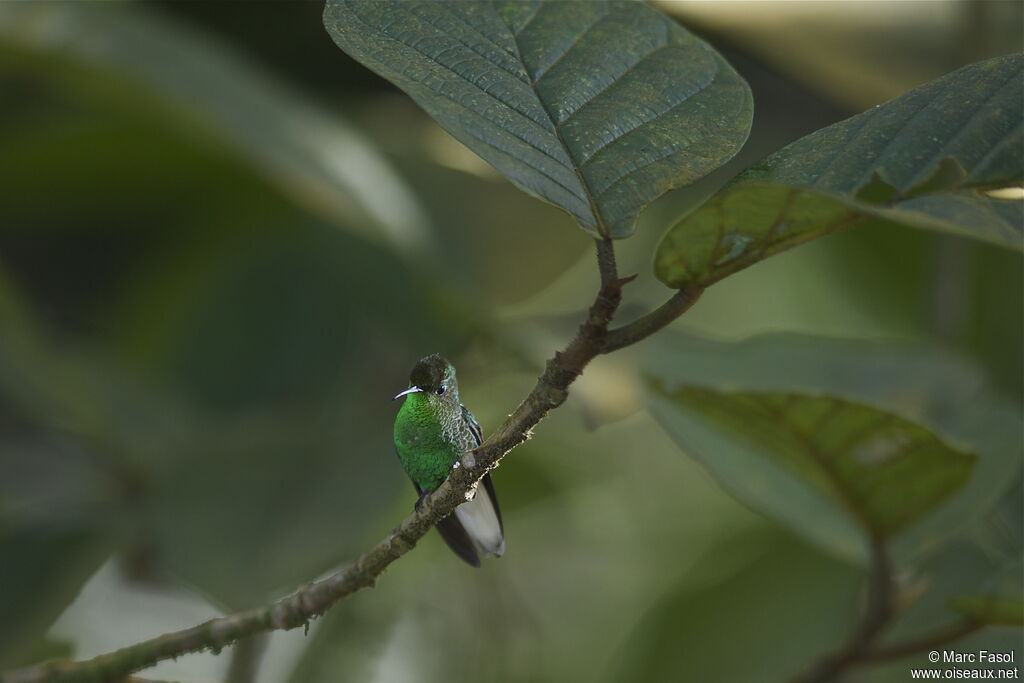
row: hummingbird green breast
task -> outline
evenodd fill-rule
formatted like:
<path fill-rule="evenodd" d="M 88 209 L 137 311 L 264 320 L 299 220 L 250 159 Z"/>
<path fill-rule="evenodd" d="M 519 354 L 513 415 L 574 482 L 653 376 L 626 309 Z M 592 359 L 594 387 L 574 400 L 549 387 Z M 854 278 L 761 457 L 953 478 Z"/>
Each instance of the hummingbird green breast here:
<path fill-rule="evenodd" d="M 471 415 L 460 403 L 454 367 L 437 354 L 422 359 L 415 367 L 410 378 L 410 384 L 394 424 L 394 442 L 403 468 L 421 491 L 430 491 L 438 487 L 447 477 L 453 465 L 464 453 L 478 445 L 473 431 L 479 429 Z"/>
<path fill-rule="evenodd" d="M 409 387 L 394 397 L 404 399 L 395 421 L 393 434 L 394 442 L 401 463 L 421 497 L 441 485 L 459 458 L 482 443 L 482 430 L 471 412 L 461 404 L 454 367 L 441 356 L 435 354 L 419 360 L 411 373 Z M 436 526 L 445 542 L 461 558 L 474 567 L 479 567 L 483 556 L 501 556 L 505 550 L 504 533 L 500 510 L 490 473 L 483 475 L 474 498 L 458 506 L 453 513 L 439 521 Z"/>

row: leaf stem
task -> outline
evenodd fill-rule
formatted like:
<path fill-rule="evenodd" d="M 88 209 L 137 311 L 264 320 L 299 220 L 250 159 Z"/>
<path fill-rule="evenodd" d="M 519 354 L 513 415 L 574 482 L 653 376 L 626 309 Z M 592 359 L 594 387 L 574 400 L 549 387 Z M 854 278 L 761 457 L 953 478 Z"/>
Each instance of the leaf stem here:
<path fill-rule="evenodd" d="M 595 239 L 597 254 L 597 261 L 601 279 L 602 287 L 618 278 L 617 271 L 617 266 L 613 240 L 608 237 Z"/>
<path fill-rule="evenodd" d="M 875 533 L 870 536 L 871 568 L 868 580 L 866 608 L 858 626 L 848 641 L 835 652 L 820 659 L 795 678 L 791 683 L 825 683 L 836 680 L 842 673 L 861 662 L 877 638 L 888 624 L 895 612 L 895 587 L 890 559 L 883 539 Z"/>
<path fill-rule="evenodd" d="M 866 663 L 882 662 L 897 659 L 913 654 L 937 649 L 985 627 L 982 622 L 971 619 L 965 619 L 936 631 L 914 638 L 884 646 L 880 646 L 864 654 L 861 662 Z"/>
<path fill-rule="evenodd" d="M 807 670 L 793 679 L 792 683 L 825 683 L 836 680 L 848 670 L 862 666 L 896 659 L 916 653 L 934 650 L 982 628 L 984 623 L 968 618 L 928 633 L 886 645 L 876 645 L 877 639 L 895 616 L 896 594 L 892 568 L 883 540 L 878 537 L 872 537 L 872 564 L 866 609 L 859 626 L 847 643 L 836 652 L 821 659 Z"/>
<path fill-rule="evenodd" d="M 659 307 L 646 315 L 624 326 L 608 331 L 601 353 L 609 353 L 638 342 L 668 325 L 689 309 L 699 298 L 703 289 L 681 289 Z"/>

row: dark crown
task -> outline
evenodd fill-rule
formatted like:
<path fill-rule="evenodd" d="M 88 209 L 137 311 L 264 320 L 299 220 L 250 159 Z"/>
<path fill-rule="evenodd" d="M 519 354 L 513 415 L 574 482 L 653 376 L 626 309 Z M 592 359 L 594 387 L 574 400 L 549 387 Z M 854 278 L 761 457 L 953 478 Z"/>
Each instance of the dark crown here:
<path fill-rule="evenodd" d="M 449 362 L 438 354 L 433 354 L 423 358 L 417 362 L 410 375 L 410 383 L 424 390 L 433 390 L 440 386 L 445 379 L 450 367 Z"/>

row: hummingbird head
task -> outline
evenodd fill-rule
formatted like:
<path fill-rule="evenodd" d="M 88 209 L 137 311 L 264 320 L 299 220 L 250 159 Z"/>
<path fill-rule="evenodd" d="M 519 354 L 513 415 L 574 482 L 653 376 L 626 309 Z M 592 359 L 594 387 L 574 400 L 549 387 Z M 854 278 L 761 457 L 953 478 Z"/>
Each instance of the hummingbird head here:
<path fill-rule="evenodd" d="M 411 394 L 422 393 L 431 404 L 437 401 L 458 404 L 459 400 L 458 389 L 454 367 L 444 358 L 438 354 L 432 354 L 421 359 L 414 367 L 410 374 L 410 384 L 409 388 L 395 396 L 394 399 Z"/>

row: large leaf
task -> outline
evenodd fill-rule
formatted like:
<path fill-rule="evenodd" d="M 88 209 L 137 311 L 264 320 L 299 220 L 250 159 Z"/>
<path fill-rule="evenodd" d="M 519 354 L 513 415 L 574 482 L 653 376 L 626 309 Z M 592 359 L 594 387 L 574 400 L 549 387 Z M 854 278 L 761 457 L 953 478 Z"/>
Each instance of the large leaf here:
<path fill-rule="evenodd" d="M 747 137 L 753 108 L 748 86 L 714 50 L 663 15 L 637 2 L 378 2 L 374 0 L 328 0 L 324 23 L 337 44 L 353 57 L 401 87 L 450 133 L 526 191 L 564 208 L 590 233 L 620 238 L 631 234 L 640 209 L 667 190 L 701 177 L 731 157 Z"/>
<path fill-rule="evenodd" d="M 851 523 L 870 536 L 888 538 L 936 507 L 966 482 L 977 456 L 953 449 L 926 429 L 898 417 L 859 403 L 830 397 L 791 393 L 726 392 L 687 386 L 670 390 L 656 383 L 654 390 L 660 399 L 658 413 L 669 431 L 686 447 L 692 435 L 696 442 L 688 452 L 707 466 L 738 497 L 794 526 L 806 523 L 798 518 L 814 511 L 816 531 Z M 697 438 L 691 418 L 696 417 L 714 432 Z M 715 437 L 735 442 L 724 448 L 706 448 Z"/>
<path fill-rule="evenodd" d="M 984 191 L 1020 183 L 1024 177 L 1024 130 L 1020 115 L 1024 97 L 1021 54 L 976 63 L 914 90 L 897 99 L 796 141 L 740 175 L 710 200 L 669 230 L 656 252 L 655 275 L 672 288 L 706 286 L 782 250 L 838 230 L 875 221 L 968 236 L 1006 246 L 1021 248 L 1023 219 L 1021 201 L 994 198 Z"/>
<path fill-rule="evenodd" d="M 863 526 L 823 488 L 771 453 L 788 443 L 775 433 L 785 427 L 765 419 L 758 423 L 766 441 L 752 442 L 748 414 L 739 431 L 727 429 L 700 410 L 712 404 L 684 407 L 667 398 L 680 389 L 708 390 L 710 398 L 722 394 L 718 402 L 744 401 L 729 394 L 756 395 L 803 394 L 807 410 L 822 408 L 816 401 L 831 395 L 843 407 L 841 427 L 877 413 L 881 423 L 896 427 L 897 439 L 911 439 L 942 451 L 942 466 L 898 490 L 900 496 L 938 499 L 955 474 L 956 464 L 967 462 L 949 453 L 977 454 L 969 479 L 942 504 L 921 518 L 918 510 L 898 523 L 898 515 L 889 516 L 888 531 L 899 531 L 891 544 L 898 558 L 911 559 L 934 550 L 953 533 L 989 512 L 1013 483 L 1020 468 L 1019 445 L 1024 437 L 1018 406 L 993 393 L 975 367 L 949 354 L 925 346 L 876 344 L 791 335 L 767 335 L 732 344 L 702 340 L 667 331 L 658 336 L 638 359 L 649 376 L 659 379 L 665 391 L 652 392 L 651 409 L 668 431 L 744 502 L 782 522 L 835 554 L 860 562 L 866 557 Z M 884 433 L 871 431 L 858 440 L 863 452 L 851 443 L 853 458 L 886 455 Z M 934 443 L 924 436 L 925 429 L 938 439 Z M 868 435 L 874 434 L 881 440 L 873 445 Z M 828 432 L 814 438 L 829 438 Z"/>

